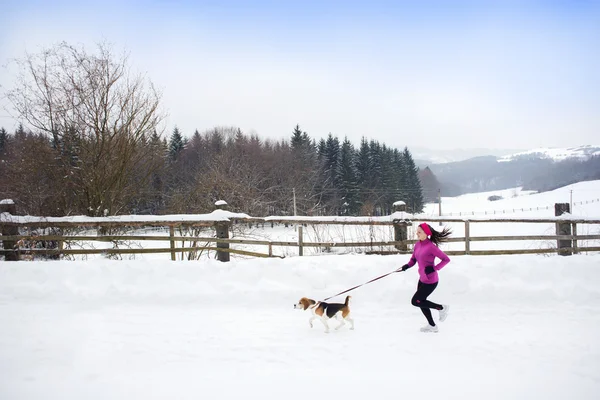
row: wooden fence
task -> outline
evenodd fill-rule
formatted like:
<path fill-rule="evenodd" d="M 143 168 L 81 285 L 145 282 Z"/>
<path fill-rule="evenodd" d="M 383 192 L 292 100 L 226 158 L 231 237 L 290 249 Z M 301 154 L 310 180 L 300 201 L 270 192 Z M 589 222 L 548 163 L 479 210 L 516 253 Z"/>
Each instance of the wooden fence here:
<path fill-rule="evenodd" d="M 333 218 L 328 220 L 289 218 L 269 218 L 238 217 L 198 220 L 191 219 L 169 220 L 168 216 L 154 220 L 121 220 L 113 218 L 98 218 L 79 221 L 71 221 L 59 218 L 54 219 L 13 217 L 4 213 L 0 223 L 4 253 L 8 261 L 8 254 L 17 255 L 16 259 L 38 255 L 58 258 L 68 255 L 102 254 L 106 255 L 164 253 L 170 253 L 172 261 L 180 253 L 182 258 L 193 259 L 198 252 L 215 252 L 221 261 L 229 261 L 229 253 L 259 257 L 277 257 L 274 247 L 296 247 L 298 255 L 303 256 L 305 248 L 357 248 L 368 254 L 388 254 L 409 253 L 415 240 L 407 238 L 407 227 L 412 225 L 412 215 L 405 214 L 371 218 L 363 217 Z M 578 227 L 589 224 L 600 224 L 600 220 L 555 218 L 541 219 L 475 219 L 425 218 L 419 217 L 418 222 L 464 224 L 464 237 L 450 237 L 449 243 L 463 242 L 465 249 L 445 251 L 450 255 L 482 255 L 555 253 L 566 255 L 583 252 L 600 252 L 600 234 L 577 235 Z M 318 225 L 344 225 L 383 226 L 393 227 L 394 233 L 389 241 L 305 241 L 304 228 Z M 569 225 L 572 234 L 491 236 L 471 236 L 473 225 L 482 223 L 507 224 L 524 223 L 531 224 L 548 223 L 556 225 L 556 232 L 560 232 L 559 226 Z M 228 232 L 245 225 L 262 225 L 272 226 L 276 224 L 295 225 L 298 231 L 298 241 L 253 240 L 246 238 L 228 238 Z M 499 241 L 552 241 L 557 247 L 489 250 L 472 250 L 474 242 L 494 242 Z M 151 241 L 168 242 L 168 247 L 154 248 L 131 248 L 130 244 L 139 241 Z M 112 248 L 73 248 L 75 244 L 84 242 L 107 242 L 112 244 Z M 156 236 L 138 233 L 142 228 L 167 229 L 170 234 Z M 35 229 L 55 232 L 34 235 L 28 234 L 14 234 L 16 228 L 21 232 Z M 231 248 L 232 243 L 251 247 L 253 251 Z M 197 235 L 192 232 L 201 230 L 214 231 L 214 235 Z M 581 246 L 579 242 L 584 241 L 599 241 L 596 246 Z M 227 231 L 219 236 L 217 231 L 226 227 Z M 176 234 L 177 230 L 191 233 L 187 235 Z M 133 230 L 133 234 L 126 234 L 127 230 Z M 84 230 L 86 235 L 78 234 Z"/>

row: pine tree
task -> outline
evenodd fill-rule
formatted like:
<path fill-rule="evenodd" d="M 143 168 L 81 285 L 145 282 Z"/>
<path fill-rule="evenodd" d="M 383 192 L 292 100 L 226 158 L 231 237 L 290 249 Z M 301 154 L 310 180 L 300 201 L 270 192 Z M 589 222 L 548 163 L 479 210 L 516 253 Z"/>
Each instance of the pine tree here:
<path fill-rule="evenodd" d="M 238 145 L 244 144 L 247 141 L 246 138 L 240 128 L 238 128 L 235 134 L 235 143 Z"/>
<path fill-rule="evenodd" d="M 148 183 L 148 195 L 146 200 L 147 204 L 146 205 L 147 211 L 154 214 L 159 213 L 164 209 L 166 203 L 165 199 L 167 194 L 166 191 L 167 170 L 165 168 L 166 162 L 169 156 L 169 151 L 166 139 L 161 139 L 155 128 L 150 137 L 149 143 L 151 148 L 149 155 L 150 159 L 149 161 L 150 165 L 160 165 L 160 167 L 154 170 Z"/>
<path fill-rule="evenodd" d="M 321 211 L 329 215 L 336 214 L 340 205 L 339 196 L 337 190 L 337 170 L 340 150 L 339 139 L 333 137 L 331 132 L 326 140 L 321 140 L 318 151 L 316 167 L 318 176 L 316 180 L 317 188 L 320 193 L 319 200 Z"/>
<path fill-rule="evenodd" d="M 381 215 L 384 211 L 382 207 L 385 202 L 385 189 L 383 179 L 383 149 L 379 142 L 372 139 L 369 143 L 369 149 L 371 164 L 371 169 L 369 187 L 372 190 L 370 198 L 370 202 L 372 203 L 374 215 Z"/>
<path fill-rule="evenodd" d="M 382 148 L 378 141 L 371 140 L 369 144 L 369 151 L 371 163 L 370 180 L 370 188 L 373 189 L 379 190 L 383 189 L 382 172 Z"/>
<path fill-rule="evenodd" d="M 326 172 L 326 143 L 325 139 L 321 138 L 318 145 L 315 145 L 316 159 L 314 163 L 315 179 L 315 183 L 313 191 L 314 193 L 314 200 L 315 206 L 313 207 L 316 211 L 318 215 L 323 215 L 327 213 L 327 209 L 325 205 L 330 195 L 329 189 L 331 189 L 331 183 L 328 181 Z"/>
<path fill-rule="evenodd" d="M 372 169 L 372 164 L 369 144 L 366 138 L 362 136 L 360 147 L 355 159 L 356 165 L 357 183 L 358 191 L 360 194 L 358 201 L 361 206 L 364 206 L 368 203 L 372 202 L 372 196 L 368 189 L 370 189 Z M 370 213 L 373 210 L 369 210 Z"/>
<path fill-rule="evenodd" d="M 223 131 L 218 129 L 214 129 L 207 134 L 208 149 L 210 154 L 213 158 L 217 155 L 221 154 L 224 150 L 225 146 L 225 141 Z"/>
<path fill-rule="evenodd" d="M 8 138 L 8 134 L 6 130 L 2 127 L 1 129 L 0 127 L 0 152 L 1 154 L 4 150 L 7 144 Z"/>
<path fill-rule="evenodd" d="M 175 127 L 169 141 L 169 157 L 171 161 L 176 161 L 179 156 L 185 147 L 185 143 L 179 129 Z"/>
<path fill-rule="evenodd" d="M 319 162 L 320 161 L 324 160 L 326 151 L 326 143 L 325 139 L 321 138 L 318 145 L 317 150 L 317 154 Z"/>
<path fill-rule="evenodd" d="M 152 150 L 151 153 L 153 156 L 160 155 L 166 156 L 168 152 L 167 145 L 165 141 L 160 137 L 160 136 L 155 129 L 150 137 L 150 142 L 149 142 Z"/>
<path fill-rule="evenodd" d="M 194 157 L 198 158 L 202 152 L 204 145 L 204 141 L 198 130 L 195 130 L 194 134 L 193 134 L 188 146 L 189 148 L 192 152 Z"/>
<path fill-rule="evenodd" d="M 200 134 L 198 130 L 196 129 L 194 132 L 193 137 L 192 135 L 192 140 L 197 142 L 201 142 L 202 139 Z"/>
<path fill-rule="evenodd" d="M 407 188 L 408 192 L 407 203 L 408 208 L 414 213 L 422 212 L 424 205 L 424 203 L 421 185 L 419 178 L 419 170 L 416 166 L 411 154 L 406 146 L 403 152 L 403 160 L 406 170 Z"/>
<path fill-rule="evenodd" d="M 20 122 L 15 132 L 15 138 L 20 141 L 22 141 L 25 139 L 26 135 L 26 133 L 22 124 Z"/>
<path fill-rule="evenodd" d="M 301 131 L 299 124 L 297 124 L 292 133 L 291 145 L 292 151 L 293 152 L 297 152 L 304 148 L 305 140 L 304 135 L 306 135 L 306 133 Z"/>
<path fill-rule="evenodd" d="M 340 155 L 340 145 L 339 140 L 336 136 L 335 139 L 330 132 L 326 141 L 325 152 L 325 172 L 329 181 L 330 181 L 335 188 L 338 188 L 338 185 L 336 173 L 338 166 Z"/>
<path fill-rule="evenodd" d="M 360 208 L 358 198 L 356 177 L 355 156 L 355 149 L 347 137 L 346 137 L 341 147 L 337 173 L 337 180 L 339 183 L 340 193 L 342 202 L 341 213 L 343 215 L 357 215 Z"/>
<path fill-rule="evenodd" d="M 359 150 L 356 157 L 357 183 L 361 189 L 367 189 L 370 178 L 371 165 L 370 152 L 369 146 L 367 140 L 363 136 Z"/>
<path fill-rule="evenodd" d="M 381 150 L 380 165 L 381 163 L 381 186 L 383 195 L 381 198 L 380 206 L 384 214 L 390 214 L 391 212 L 392 205 L 394 201 L 395 172 L 393 166 L 393 151 L 384 144 L 383 143 Z"/>
<path fill-rule="evenodd" d="M 303 168 L 312 168 L 315 158 L 315 147 L 314 143 L 306 132 L 302 132 L 299 126 L 300 125 L 296 125 L 292 134 L 291 143 L 290 145 L 293 156 L 297 163 L 301 163 Z"/>
<path fill-rule="evenodd" d="M 407 177 L 406 166 L 405 168 L 403 153 L 398 150 L 399 149 L 394 149 L 393 154 L 392 161 L 394 172 L 394 197 L 393 202 L 401 200 L 406 202 L 408 193 L 407 188 Z"/>

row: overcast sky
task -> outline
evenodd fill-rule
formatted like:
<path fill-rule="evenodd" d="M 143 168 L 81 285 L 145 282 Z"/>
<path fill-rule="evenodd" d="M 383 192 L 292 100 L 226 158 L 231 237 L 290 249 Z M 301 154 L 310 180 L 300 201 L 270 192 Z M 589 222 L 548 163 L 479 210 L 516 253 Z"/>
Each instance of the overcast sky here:
<path fill-rule="evenodd" d="M 445 1 L 384 2 L 380 1 L 171 1 L 103 2 L 3 0 L 0 16 L 0 64 L 61 41 L 85 45 L 91 52 L 95 43 L 107 39 L 118 51 L 129 51 L 131 67 L 146 74 L 163 91 L 164 106 L 169 114 L 165 131 L 169 135 L 176 124 L 186 136 L 218 126 L 236 126 L 265 138 L 289 138 L 296 124 L 317 140 L 330 133 L 358 144 L 363 135 L 395 147 L 407 145 L 437 149 L 494 147 L 517 149 L 597 144 L 600 130 L 600 1 L 459 2 Z M 0 110 L 0 125 L 12 132 L 17 124 L 7 111 Z M 4 67 L 0 71 L 1 90 L 11 87 L 12 73 Z"/>

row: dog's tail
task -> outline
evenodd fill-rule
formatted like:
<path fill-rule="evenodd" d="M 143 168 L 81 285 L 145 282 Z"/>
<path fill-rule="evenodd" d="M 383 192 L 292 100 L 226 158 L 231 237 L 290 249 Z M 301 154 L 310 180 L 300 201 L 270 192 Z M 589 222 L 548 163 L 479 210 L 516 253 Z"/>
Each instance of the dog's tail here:
<path fill-rule="evenodd" d="M 345 306 L 348 306 L 350 298 L 352 297 L 348 295 L 345 300 Z"/>

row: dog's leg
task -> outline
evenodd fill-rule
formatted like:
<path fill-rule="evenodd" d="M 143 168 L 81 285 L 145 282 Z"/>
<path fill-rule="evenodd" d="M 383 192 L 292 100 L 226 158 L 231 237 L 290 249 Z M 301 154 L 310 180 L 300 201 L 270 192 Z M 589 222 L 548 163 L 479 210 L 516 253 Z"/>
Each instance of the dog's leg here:
<path fill-rule="evenodd" d="M 346 320 L 351 324 L 350 330 L 354 330 L 354 322 L 352 318 L 351 318 L 349 314 L 345 319 Z"/>
<path fill-rule="evenodd" d="M 329 327 L 327 321 L 325 317 L 321 317 L 321 321 L 325 327 L 325 333 L 329 333 Z"/>
<path fill-rule="evenodd" d="M 336 314 L 336 320 L 337 318 L 340 322 L 340 324 L 334 329 L 338 330 L 343 327 L 346 323 L 344 318 L 341 315 L 341 313 L 337 313 L 339 314 Z"/>
<path fill-rule="evenodd" d="M 317 317 L 313 315 L 309 320 L 309 324 L 312 329 L 313 326 L 313 322 Z"/>

